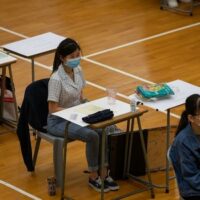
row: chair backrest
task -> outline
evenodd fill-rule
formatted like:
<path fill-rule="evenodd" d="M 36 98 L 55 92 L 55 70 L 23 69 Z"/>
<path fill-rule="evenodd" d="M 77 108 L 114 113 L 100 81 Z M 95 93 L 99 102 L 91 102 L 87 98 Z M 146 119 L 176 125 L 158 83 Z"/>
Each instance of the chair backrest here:
<path fill-rule="evenodd" d="M 32 151 L 30 137 L 29 128 L 29 124 L 35 129 L 39 131 L 45 132 L 46 131 L 43 127 L 47 124 L 48 106 L 47 98 L 48 94 L 48 83 L 49 79 L 43 79 L 34 82 L 27 86 L 26 90 L 25 91 L 24 97 L 20 111 L 19 121 L 18 122 L 17 129 L 17 133 L 20 143 L 22 153 L 24 161 L 27 167 L 28 172 L 29 171 L 33 171 L 34 170 L 34 166 L 32 160 Z"/>
<path fill-rule="evenodd" d="M 170 153 L 171 145 L 168 149 L 167 154 L 167 158 L 170 164 L 172 164 L 172 161 L 170 157 Z"/>
<path fill-rule="evenodd" d="M 40 131 L 45 131 L 45 129 L 43 127 L 47 125 L 48 105 L 47 99 L 48 95 L 48 84 L 49 78 L 45 79 L 38 80 L 30 84 L 26 89 L 25 93 L 25 97 L 28 102 L 28 111 L 29 109 L 28 120 L 29 124 L 35 129 L 36 129 Z"/>

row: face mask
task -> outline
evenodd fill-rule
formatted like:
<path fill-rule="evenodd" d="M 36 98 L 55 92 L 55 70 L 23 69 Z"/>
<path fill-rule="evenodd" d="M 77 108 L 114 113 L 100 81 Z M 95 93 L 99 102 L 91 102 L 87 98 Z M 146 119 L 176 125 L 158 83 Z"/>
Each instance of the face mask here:
<path fill-rule="evenodd" d="M 81 57 L 77 57 L 77 58 L 67 60 L 64 64 L 66 66 L 73 69 L 74 68 L 78 67 L 78 66 L 80 63 Z"/>

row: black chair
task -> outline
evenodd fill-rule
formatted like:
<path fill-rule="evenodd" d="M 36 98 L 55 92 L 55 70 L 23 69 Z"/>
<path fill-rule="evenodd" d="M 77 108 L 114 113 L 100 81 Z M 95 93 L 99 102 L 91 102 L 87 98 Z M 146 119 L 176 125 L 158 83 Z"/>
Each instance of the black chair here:
<path fill-rule="evenodd" d="M 68 142 L 70 142 L 73 140 L 69 140 L 67 132 L 69 123 L 66 124 L 65 134 L 64 138 L 55 136 L 48 134 L 48 133 L 45 127 L 47 126 L 48 106 L 47 98 L 48 96 L 48 83 L 49 79 L 43 79 L 36 81 L 27 86 L 24 97 L 20 113 L 20 116 L 17 131 L 25 164 L 26 164 L 28 171 L 34 171 L 37 159 L 39 149 L 42 138 L 49 142 L 53 144 L 53 153 L 54 169 L 56 180 L 57 186 L 61 186 L 61 199 L 64 199 L 65 169 L 66 165 L 67 147 Z M 36 136 L 36 143 L 34 152 L 33 159 L 32 158 L 31 144 L 30 139 L 29 129 L 29 125 L 35 130 Z"/>

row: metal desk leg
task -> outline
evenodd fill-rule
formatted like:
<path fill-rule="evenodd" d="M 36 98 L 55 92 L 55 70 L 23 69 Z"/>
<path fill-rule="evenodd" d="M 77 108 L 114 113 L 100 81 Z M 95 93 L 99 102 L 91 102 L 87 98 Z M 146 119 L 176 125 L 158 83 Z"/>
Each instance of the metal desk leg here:
<path fill-rule="evenodd" d="M 143 134 L 141 124 L 140 119 L 141 118 L 137 117 L 138 126 L 140 135 L 140 138 L 142 146 L 143 153 L 145 161 L 146 167 L 148 178 L 149 185 L 148 186 L 151 192 L 151 198 L 154 198 L 155 197 L 154 190 L 152 183 L 150 171 L 149 164 L 147 156 L 147 152 L 145 146 Z"/>
<path fill-rule="evenodd" d="M 128 146 L 129 146 L 128 158 L 127 163 L 127 171 L 129 174 L 130 170 L 131 159 L 132 151 L 133 137 L 134 123 L 134 119 L 135 118 L 131 119 L 130 130 L 130 136 L 129 137 L 130 141 L 129 139 L 130 142 Z"/>
<path fill-rule="evenodd" d="M 34 66 L 34 58 L 31 58 L 32 70 L 32 83 L 35 79 L 35 75 Z"/>
<path fill-rule="evenodd" d="M 104 169 L 105 152 L 106 134 L 105 127 L 104 129 L 103 127 L 102 134 L 102 139 L 101 143 L 102 141 L 101 148 L 101 167 L 100 172 L 101 170 L 101 177 L 100 175 L 101 179 L 101 183 L 102 181 L 101 186 L 101 200 L 104 200 L 104 178 L 102 178 L 103 173 Z"/>
<path fill-rule="evenodd" d="M 130 119 L 127 120 L 126 136 L 125 153 L 124 165 L 123 174 L 123 178 L 127 177 L 126 176 L 127 169 L 128 151 L 129 144 L 130 138 L 129 140 L 130 136 Z"/>
<path fill-rule="evenodd" d="M 160 9 L 163 9 L 164 3 L 165 5 L 165 0 L 160 0 Z"/>
<path fill-rule="evenodd" d="M 169 161 L 167 157 L 167 152 L 169 147 L 170 133 L 170 109 L 168 109 L 167 112 L 167 125 L 166 130 L 167 128 L 166 133 L 166 193 L 170 192 L 169 191 Z"/>

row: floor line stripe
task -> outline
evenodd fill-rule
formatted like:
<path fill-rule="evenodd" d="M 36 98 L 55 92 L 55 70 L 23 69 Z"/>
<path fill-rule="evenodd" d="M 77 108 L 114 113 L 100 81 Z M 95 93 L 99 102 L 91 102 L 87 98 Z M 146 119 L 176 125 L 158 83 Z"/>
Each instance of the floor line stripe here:
<path fill-rule="evenodd" d="M 42 200 L 42 199 L 35 196 L 17 187 L 9 183 L 2 180 L 0 180 L 0 184 L 1 184 L 14 190 L 30 198 L 34 200 Z"/>
<path fill-rule="evenodd" d="M 29 38 L 29 37 L 22 34 L 18 33 L 14 31 L 12 31 L 6 28 L 2 27 L 0 27 L 0 30 L 10 33 L 14 35 L 16 35 L 23 38 Z"/>
<path fill-rule="evenodd" d="M 144 38 L 134 41 L 114 47 L 107 49 L 94 53 L 84 56 L 87 58 L 99 55 L 105 53 L 107 53 L 111 51 L 118 50 L 118 49 L 126 47 L 137 44 L 150 40 L 171 34 L 177 32 L 188 29 L 193 27 L 198 26 L 200 25 L 200 22 L 199 22 L 189 25 L 174 29 L 161 33 L 154 35 Z"/>
<path fill-rule="evenodd" d="M 94 61 L 94 60 L 83 57 L 82 59 L 89 62 L 97 65 L 110 70 L 121 74 L 127 76 L 131 78 L 136 79 L 143 82 L 150 84 L 154 84 L 154 82 L 147 80 L 135 75 L 129 73 L 118 69 L 105 64 L 101 63 L 97 61 Z"/>

